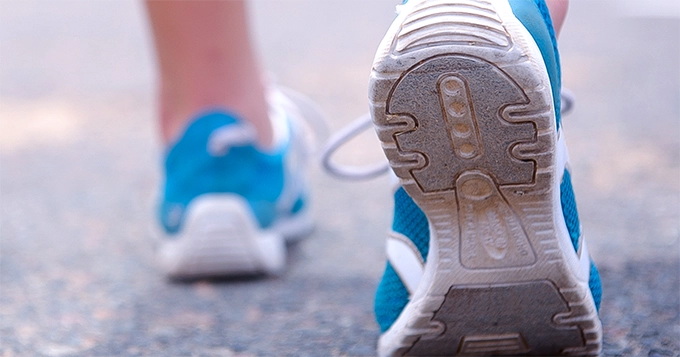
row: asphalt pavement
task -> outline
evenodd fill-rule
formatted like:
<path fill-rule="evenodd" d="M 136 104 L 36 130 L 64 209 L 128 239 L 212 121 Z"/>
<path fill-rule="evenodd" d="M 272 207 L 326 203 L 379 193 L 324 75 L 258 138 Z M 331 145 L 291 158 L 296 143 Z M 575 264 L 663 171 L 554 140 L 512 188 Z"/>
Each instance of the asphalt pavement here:
<path fill-rule="evenodd" d="M 339 181 L 313 166 L 311 176 L 317 227 L 311 236 L 290 248 L 288 270 L 280 277 L 171 283 L 155 267 L 150 232 L 162 153 L 156 126 L 154 53 L 143 3 L 130 0 L 92 2 L 81 0 L 30 1 L 0 0 L 0 357 L 27 356 L 373 356 L 379 332 L 372 313 L 373 295 L 384 266 L 384 236 L 390 224 L 392 206 L 389 180 L 385 177 L 359 183 Z M 560 44 L 564 82 L 577 96 L 575 111 L 564 119 L 582 225 L 592 254 L 600 268 L 605 290 L 601 313 L 604 330 L 604 356 L 680 356 L 680 9 L 676 1 L 573 1 Z M 253 36 L 271 79 L 309 95 L 326 114 L 331 132 L 367 111 L 367 82 L 374 51 L 393 17 L 396 0 L 257 0 L 251 2 Z M 340 162 L 363 164 L 383 159 L 377 140 L 369 130 L 339 154 Z"/>

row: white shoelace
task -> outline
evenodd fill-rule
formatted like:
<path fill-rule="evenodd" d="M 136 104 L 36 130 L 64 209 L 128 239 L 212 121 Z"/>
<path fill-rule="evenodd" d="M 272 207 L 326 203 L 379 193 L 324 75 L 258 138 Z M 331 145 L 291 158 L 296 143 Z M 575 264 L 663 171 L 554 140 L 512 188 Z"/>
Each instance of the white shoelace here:
<path fill-rule="evenodd" d="M 360 166 L 341 165 L 332 161 L 332 157 L 337 150 L 347 142 L 372 126 L 372 120 L 370 114 L 366 113 L 352 121 L 352 122 L 338 132 L 331 136 L 321 153 L 321 159 L 322 167 L 330 174 L 339 178 L 349 180 L 366 180 L 377 177 L 386 173 L 390 170 L 389 162 L 382 162 L 370 165 Z M 562 87 L 561 94 L 561 116 L 567 115 L 574 109 L 575 97 L 572 91 Z"/>
<path fill-rule="evenodd" d="M 286 87 L 277 86 L 270 100 L 281 109 L 299 126 L 297 135 L 301 135 L 305 142 L 304 144 L 309 156 L 315 155 L 328 136 L 329 129 L 327 125 L 326 117 L 319 106 L 308 97 L 296 91 Z"/>

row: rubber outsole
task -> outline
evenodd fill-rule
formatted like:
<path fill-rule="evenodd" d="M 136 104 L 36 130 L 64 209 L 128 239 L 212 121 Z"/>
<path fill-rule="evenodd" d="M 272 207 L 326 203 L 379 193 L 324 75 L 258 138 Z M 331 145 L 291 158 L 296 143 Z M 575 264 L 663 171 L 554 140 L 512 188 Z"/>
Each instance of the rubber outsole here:
<path fill-rule="evenodd" d="M 480 1 L 411 1 L 390 29 L 378 52 L 371 76 L 369 93 L 376 131 L 392 167 L 404 188 L 427 216 L 431 232 L 430 253 L 421 284 L 398 319 L 380 338 L 378 351 L 381 356 L 490 355 L 597 355 L 601 347 L 601 327 L 587 281 L 587 273 L 581 270 L 580 258 L 571 245 L 559 204 L 559 181 L 564 168 L 557 166 L 557 136 L 550 82 L 540 53 L 531 36 L 513 14 L 508 3 Z"/>
<path fill-rule="evenodd" d="M 286 256 L 286 241 L 292 241 L 310 232 L 314 226 L 308 212 L 300 212 L 289 220 L 282 220 L 269 229 L 260 229 L 246 202 L 239 195 L 219 194 L 198 196 L 188 207 L 184 226 L 179 233 L 171 237 L 162 236 L 157 247 L 157 259 L 161 268 L 167 276 L 180 279 L 208 277 L 266 274 L 275 275 L 284 271 Z"/>

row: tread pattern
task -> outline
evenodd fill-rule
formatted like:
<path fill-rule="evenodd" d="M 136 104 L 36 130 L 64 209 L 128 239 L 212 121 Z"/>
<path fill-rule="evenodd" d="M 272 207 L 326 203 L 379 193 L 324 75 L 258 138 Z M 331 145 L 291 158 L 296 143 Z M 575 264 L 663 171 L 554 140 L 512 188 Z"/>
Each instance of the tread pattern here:
<path fill-rule="evenodd" d="M 601 347 L 600 323 L 586 283 L 576 281 L 563 255 L 555 226 L 554 191 L 556 127 L 549 80 L 536 74 L 542 63 L 528 56 L 525 43 L 516 43 L 490 1 L 463 0 L 450 4 L 442 0 L 420 1 L 402 21 L 390 43 L 383 43 L 372 72 L 370 97 L 376 131 L 392 167 L 404 188 L 427 216 L 436 241 L 437 261 L 425 293 L 415 295 L 393 327 L 382 336 L 388 345 L 381 347 L 380 354 L 403 356 L 518 354 L 539 355 L 597 355 Z"/>

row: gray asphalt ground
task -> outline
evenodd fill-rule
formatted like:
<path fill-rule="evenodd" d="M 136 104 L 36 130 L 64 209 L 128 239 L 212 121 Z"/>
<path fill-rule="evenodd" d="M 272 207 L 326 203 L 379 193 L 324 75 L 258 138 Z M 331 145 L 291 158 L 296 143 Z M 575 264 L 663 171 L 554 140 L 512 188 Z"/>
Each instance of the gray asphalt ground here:
<path fill-rule="evenodd" d="M 149 230 L 162 150 L 156 135 L 155 72 L 151 38 L 142 4 L 136 1 L 0 1 L 0 356 L 373 356 L 378 333 L 372 314 L 373 294 L 384 265 L 383 238 L 390 223 L 392 206 L 388 178 L 350 184 L 324 175 L 318 167 L 311 170 L 318 227 L 308 239 L 291 248 L 287 273 L 277 278 L 171 283 L 155 268 Z M 582 222 L 593 256 L 601 268 L 603 287 L 604 356 L 680 356 L 680 11 L 675 1 L 574 1 L 561 41 L 564 82 L 578 97 L 575 112 L 564 119 Z M 265 65 L 280 83 L 308 94 L 328 114 L 331 131 L 366 111 L 367 78 L 375 48 L 392 19 L 396 0 L 256 1 L 251 3 L 254 35 Z M 365 163 L 382 158 L 377 141 L 369 131 L 339 155 L 341 162 Z"/>

